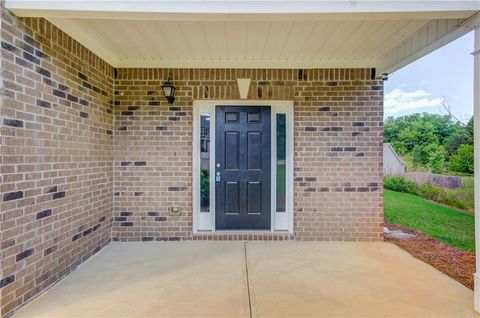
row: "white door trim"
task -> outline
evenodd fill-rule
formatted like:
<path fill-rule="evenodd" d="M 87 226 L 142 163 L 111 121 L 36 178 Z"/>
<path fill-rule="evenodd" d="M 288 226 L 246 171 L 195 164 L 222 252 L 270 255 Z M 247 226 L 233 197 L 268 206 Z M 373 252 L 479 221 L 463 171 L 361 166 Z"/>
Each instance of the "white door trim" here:
<path fill-rule="evenodd" d="M 246 106 L 271 106 L 271 156 L 272 160 L 271 169 L 271 232 L 278 231 L 287 232 L 293 234 L 293 157 L 294 150 L 293 137 L 293 101 L 280 101 L 264 100 L 260 101 L 244 100 L 194 100 L 193 105 L 192 179 L 193 234 L 202 231 L 215 231 L 215 178 L 214 173 L 209 173 L 210 207 L 210 212 L 200 212 L 200 170 L 201 165 L 200 150 L 200 138 L 201 114 L 210 114 L 210 172 L 215 171 L 215 109 L 217 105 Z M 276 212 L 276 205 L 276 114 L 282 113 L 286 115 L 286 207 L 285 212 Z"/>

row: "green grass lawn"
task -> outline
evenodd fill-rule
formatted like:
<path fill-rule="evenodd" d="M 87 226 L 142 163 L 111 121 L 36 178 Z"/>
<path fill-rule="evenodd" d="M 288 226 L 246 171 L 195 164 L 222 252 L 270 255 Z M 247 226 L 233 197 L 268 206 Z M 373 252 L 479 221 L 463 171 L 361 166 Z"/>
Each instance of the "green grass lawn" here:
<path fill-rule="evenodd" d="M 454 193 L 457 198 L 466 204 L 468 210 L 473 212 L 474 208 L 474 181 L 473 177 L 469 177 L 465 176 L 467 177 L 462 177 L 462 187 L 459 189 L 452 189 L 447 191 Z"/>
<path fill-rule="evenodd" d="M 439 240 L 451 246 L 467 251 L 474 252 L 475 245 L 474 222 L 474 216 L 469 213 L 458 211 L 426 200 L 419 197 L 403 193 L 395 192 L 384 189 L 384 212 L 385 220 L 390 223 L 400 224 L 412 230 L 419 231 L 426 235 Z"/>

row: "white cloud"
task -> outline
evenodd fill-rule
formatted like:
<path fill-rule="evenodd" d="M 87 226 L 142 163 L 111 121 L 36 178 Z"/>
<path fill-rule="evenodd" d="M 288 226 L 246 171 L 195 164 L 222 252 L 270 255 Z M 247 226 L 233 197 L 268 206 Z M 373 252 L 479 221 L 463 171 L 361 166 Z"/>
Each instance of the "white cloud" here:
<path fill-rule="evenodd" d="M 402 89 L 397 88 L 385 95 L 384 106 L 386 114 L 387 113 L 393 114 L 407 110 L 417 109 L 419 108 L 440 106 L 443 98 L 430 98 L 431 94 L 423 90 L 418 90 L 410 92 L 403 91 Z"/>

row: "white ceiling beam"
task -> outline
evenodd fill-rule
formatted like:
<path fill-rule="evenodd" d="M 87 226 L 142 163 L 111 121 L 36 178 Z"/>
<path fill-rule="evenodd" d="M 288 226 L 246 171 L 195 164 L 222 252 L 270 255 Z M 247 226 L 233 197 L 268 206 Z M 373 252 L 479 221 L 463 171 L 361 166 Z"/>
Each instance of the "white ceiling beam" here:
<path fill-rule="evenodd" d="M 430 53 L 467 33 L 472 30 L 480 26 L 480 12 L 465 20 L 456 20 L 456 22 L 451 20 L 434 20 L 422 29 L 416 32 L 384 55 L 379 58 L 377 74 L 387 73 L 391 73 Z"/>
<path fill-rule="evenodd" d="M 293 59 L 277 58 L 273 59 L 263 58 L 239 58 L 217 57 L 215 58 L 153 58 L 149 59 L 133 58 L 119 58 L 112 61 L 113 67 L 138 68 L 151 68 L 149 67 L 160 68 L 263 68 L 267 69 L 272 68 L 375 68 L 377 60 L 373 59 L 349 58 L 328 58 L 306 59 Z"/>
<path fill-rule="evenodd" d="M 101 1 L 86 0 L 82 1 L 62 0 L 39 1 L 31 0 L 5 0 L 5 7 L 21 17 L 42 17 L 124 19 L 175 20 L 195 20 L 200 21 L 223 20 L 280 20 L 331 19 L 335 20 L 348 19 L 413 19 L 441 19 L 464 18 L 467 13 L 480 10 L 480 1 L 473 0 L 461 1 L 449 1 L 427 0 L 419 1 L 371 0 L 341 0 L 333 1 L 321 0 L 299 1 L 272 0 L 268 1 L 254 0 L 213 1 L 189 0 L 183 0 L 169 1 L 165 0 L 135 1 L 130 0 L 124 1 L 105 0 Z"/>

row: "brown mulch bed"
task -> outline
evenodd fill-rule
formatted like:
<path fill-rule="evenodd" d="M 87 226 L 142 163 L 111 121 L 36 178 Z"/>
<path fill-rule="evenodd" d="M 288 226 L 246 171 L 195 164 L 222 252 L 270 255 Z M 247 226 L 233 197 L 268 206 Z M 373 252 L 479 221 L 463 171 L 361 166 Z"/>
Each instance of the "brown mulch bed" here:
<path fill-rule="evenodd" d="M 426 236 L 419 232 L 413 231 L 397 224 L 392 224 L 385 222 L 385 226 L 391 230 L 400 230 L 406 233 L 416 234 L 416 238 L 406 239 L 399 239 L 386 237 L 385 240 L 391 242 L 411 254 L 415 257 L 429 264 L 445 274 L 456 280 L 467 287 L 473 290 L 473 274 L 475 271 L 475 253 L 465 252 L 449 246 L 437 240 Z"/>

